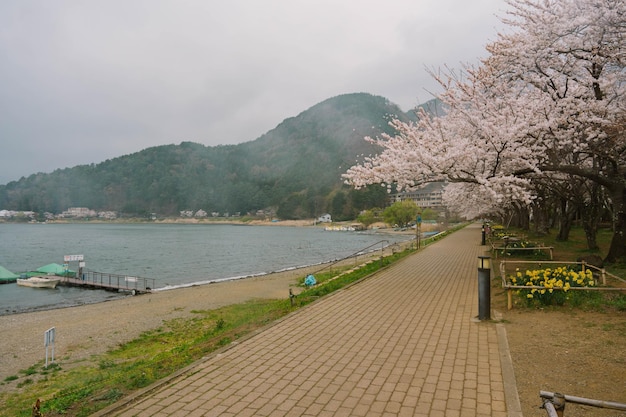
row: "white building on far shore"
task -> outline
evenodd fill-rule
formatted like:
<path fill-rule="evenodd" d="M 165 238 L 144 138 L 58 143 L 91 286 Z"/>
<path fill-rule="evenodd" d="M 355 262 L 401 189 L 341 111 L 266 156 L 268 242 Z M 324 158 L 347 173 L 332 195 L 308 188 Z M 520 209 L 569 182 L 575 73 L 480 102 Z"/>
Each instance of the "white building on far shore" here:
<path fill-rule="evenodd" d="M 391 203 L 393 203 L 408 200 L 413 200 L 420 208 L 428 208 L 436 210 L 445 209 L 442 197 L 446 184 L 443 182 L 434 182 L 425 185 L 415 190 L 394 194 L 391 197 Z"/>
<path fill-rule="evenodd" d="M 322 223 L 331 223 L 332 221 L 331 215 L 328 213 L 326 213 L 317 218 L 317 222 Z"/>

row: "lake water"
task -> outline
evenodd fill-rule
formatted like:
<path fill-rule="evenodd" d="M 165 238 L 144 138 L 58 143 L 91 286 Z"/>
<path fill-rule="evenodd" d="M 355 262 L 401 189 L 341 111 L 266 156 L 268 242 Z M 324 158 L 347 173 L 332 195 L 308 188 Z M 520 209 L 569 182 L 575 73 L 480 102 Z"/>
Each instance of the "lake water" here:
<path fill-rule="evenodd" d="M 155 279 L 155 289 L 173 288 L 199 283 L 253 276 L 305 266 L 320 264 L 347 257 L 371 245 L 379 249 L 384 245 L 410 239 L 412 236 L 362 232 L 334 232 L 312 227 L 260 226 L 205 224 L 82 224 L 0 224 L 0 265 L 15 273 L 33 270 L 50 263 L 63 264 L 64 255 L 84 255 L 85 268 L 94 271 L 142 277 Z M 92 290 L 69 287 L 59 287 L 53 290 L 21 287 L 14 284 L 0 285 L 0 315 L 100 302 L 126 295 L 100 290 Z M 70 268 L 76 270 L 78 265 L 70 264 Z"/>

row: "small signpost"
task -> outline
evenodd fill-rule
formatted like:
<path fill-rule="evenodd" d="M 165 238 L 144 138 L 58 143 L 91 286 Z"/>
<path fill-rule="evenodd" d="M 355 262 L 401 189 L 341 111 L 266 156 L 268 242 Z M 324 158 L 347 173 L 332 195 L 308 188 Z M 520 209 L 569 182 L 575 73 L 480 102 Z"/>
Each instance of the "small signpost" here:
<path fill-rule="evenodd" d="M 418 214 L 416 218 L 416 241 L 417 249 L 419 250 L 421 246 L 421 229 L 422 219 L 421 214 Z"/>
<path fill-rule="evenodd" d="M 79 279 L 83 279 L 83 273 L 82 273 L 84 266 L 85 268 L 84 255 L 82 254 L 79 254 L 75 255 L 64 255 L 64 265 L 66 273 L 65 274 L 67 277 L 67 273 L 69 269 L 69 262 L 78 262 L 79 269 L 77 278 L 78 277 Z"/>
<path fill-rule="evenodd" d="M 45 366 L 47 369 L 49 356 L 48 353 L 48 348 L 51 347 L 51 363 L 54 362 L 54 351 L 55 331 L 55 327 L 48 329 L 44 334 L 45 358 Z"/>

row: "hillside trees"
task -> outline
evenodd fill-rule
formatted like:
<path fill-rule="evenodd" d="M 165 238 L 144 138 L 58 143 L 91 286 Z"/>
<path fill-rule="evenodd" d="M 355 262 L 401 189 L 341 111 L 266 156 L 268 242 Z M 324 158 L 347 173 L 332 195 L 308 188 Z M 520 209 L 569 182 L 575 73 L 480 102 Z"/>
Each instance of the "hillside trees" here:
<path fill-rule="evenodd" d="M 259 210 L 280 211 L 286 218 L 313 218 L 330 211 L 334 218 L 354 218 L 363 209 L 386 206 L 387 195 L 381 187 L 356 191 L 342 184 L 341 174 L 359 155 L 372 153 L 374 146 L 361 140 L 363 136 L 384 131 L 392 134 L 392 127 L 386 123 L 390 115 L 405 120 L 410 120 L 400 109 L 385 98 L 364 93 L 354 93 L 330 98 L 282 122 L 276 127 L 255 140 L 235 145 L 206 146 L 191 142 L 151 147 L 132 154 L 118 157 L 99 163 L 60 169 L 48 174 L 40 173 L 0 186 L 0 209 L 60 213 L 70 207 L 88 207 L 97 211 L 116 211 L 121 216 L 143 216 L 147 213 L 155 213 L 161 216 L 176 216 L 183 210 L 229 213 L 255 213 Z"/>
<path fill-rule="evenodd" d="M 362 224 L 366 228 L 377 222 L 383 221 L 382 209 L 369 209 L 365 210 L 357 216 L 357 221 Z"/>
<path fill-rule="evenodd" d="M 550 183 L 567 181 L 566 177 L 583 179 L 605 190 L 612 208 L 614 233 L 607 261 L 612 262 L 626 258 L 626 139 L 624 135 L 626 75 L 626 4 L 620 0 L 511 0 L 512 10 L 505 21 L 511 30 L 509 34 L 499 34 L 498 39 L 486 48 L 490 54 L 478 67 L 466 67 L 461 77 L 453 72 L 437 78 L 445 90 L 440 99 L 448 106 L 448 114 L 436 119 L 422 112 L 416 123 L 392 122 L 399 134 L 367 139 L 384 147 L 382 153 L 350 168 L 344 176 L 348 183 L 357 187 L 372 183 L 396 184 L 400 188 L 409 188 L 433 180 L 444 180 L 456 184 L 445 192 L 455 195 L 457 207 L 463 206 L 468 217 L 528 206 L 538 214 L 554 201 L 555 189 L 547 196 L 537 192 Z M 581 196 L 581 206 L 597 205 L 597 196 L 590 192 Z"/>
<path fill-rule="evenodd" d="M 397 225 L 401 227 L 407 227 L 411 222 L 416 220 L 417 216 L 420 211 L 420 209 L 414 201 L 410 200 L 405 200 L 394 203 L 383 211 L 383 217 L 386 223 L 393 225 Z"/>

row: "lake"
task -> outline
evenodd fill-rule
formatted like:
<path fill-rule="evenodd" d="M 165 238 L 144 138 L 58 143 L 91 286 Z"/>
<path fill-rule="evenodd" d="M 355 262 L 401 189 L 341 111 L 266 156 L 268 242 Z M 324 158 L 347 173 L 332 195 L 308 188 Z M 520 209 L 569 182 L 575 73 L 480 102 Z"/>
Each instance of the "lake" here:
<path fill-rule="evenodd" d="M 153 278 L 157 289 L 175 288 L 192 284 L 254 276 L 305 266 L 321 264 L 350 256 L 372 245 L 378 249 L 385 245 L 411 239 L 411 235 L 386 234 L 369 232 L 327 231 L 318 227 L 259 226 L 210 224 L 102 224 L 98 223 L 60 224 L 6 224 L 0 224 L 0 265 L 15 273 L 33 270 L 50 263 L 63 264 L 64 255 L 83 255 L 86 269 L 99 272 Z M 0 285 L 0 315 L 93 303 L 126 296 L 119 293 L 59 286 L 55 290 L 20 287 L 15 284 Z M 77 265 L 70 264 L 70 269 L 77 270 Z"/>

